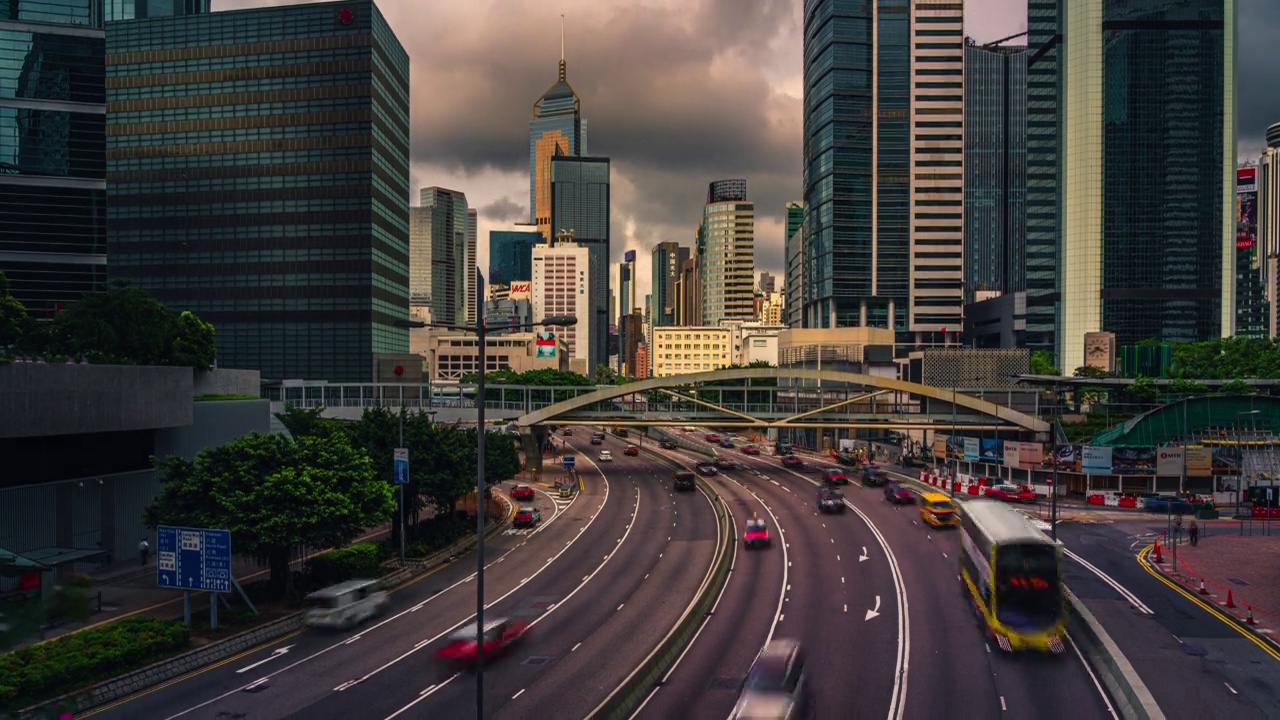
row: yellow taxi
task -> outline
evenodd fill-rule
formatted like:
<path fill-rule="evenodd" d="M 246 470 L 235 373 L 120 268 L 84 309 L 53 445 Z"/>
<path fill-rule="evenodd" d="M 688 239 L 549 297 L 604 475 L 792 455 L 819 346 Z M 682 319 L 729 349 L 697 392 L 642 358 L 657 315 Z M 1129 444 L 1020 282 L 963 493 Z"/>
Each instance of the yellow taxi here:
<path fill-rule="evenodd" d="M 936 527 L 946 527 L 958 525 L 959 520 L 955 512 L 955 507 L 950 498 L 943 494 L 936 492 L 926 492 L 921 495 L 920 506 L 920 514 L 922 521 Z"/>

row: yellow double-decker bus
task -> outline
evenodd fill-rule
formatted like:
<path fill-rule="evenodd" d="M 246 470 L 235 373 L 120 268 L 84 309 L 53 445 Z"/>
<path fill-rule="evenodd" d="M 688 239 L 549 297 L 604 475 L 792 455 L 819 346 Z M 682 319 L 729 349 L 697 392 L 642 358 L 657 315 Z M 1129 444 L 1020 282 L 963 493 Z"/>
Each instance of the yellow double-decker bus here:
<path fill-rule="evenodd" d="M 1067 620 L 1066 598 L 1062 582 L 1062 549 L 1040 531 L 1032 527 L 1027 517 L 997 500 L 981 498 L 966 502 L 962 507 L 960 567 L 962 580 L 978 614 L 993 642 L 1006 652 L 1025 650 L 1058 653 L 1064 652 Z"/>

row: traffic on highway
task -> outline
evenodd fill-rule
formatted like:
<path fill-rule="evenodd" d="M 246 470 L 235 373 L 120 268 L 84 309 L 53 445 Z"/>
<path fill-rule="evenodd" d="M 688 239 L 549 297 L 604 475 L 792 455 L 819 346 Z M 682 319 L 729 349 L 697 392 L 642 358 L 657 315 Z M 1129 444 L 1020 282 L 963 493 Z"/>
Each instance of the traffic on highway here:
<path fill-rule="evenodd" d="M 498 490 L 510 501 L 514 522 L 487 545 L 484 627 L 476 631 L 476 564 L 461 557 L 377 599 L 376 612 L 353 623 L 319 624 L 76 717 L 111 718 L 474 718 L 476 661 L 483 652 L 485 717 L 611 718 L 619 694 L 639 692 L 623 718 L 1127 718 L 1133 701 L 1110 688 L 1067 620 L 1068 595 L 1081 597 L 1129 658 L 1165 717 L 1180 717 L 1189 707 L 1212 708 L 1212 716 L 1276 717 L 1276 656 L 1227 630 L 1136 563 L 1144 535 L 1108 525 L 1063 525 L 1057 544 L 1023 510 L 1018 494 L 962 499 L 917 485 L 917 473 L 898 466 L 839 467 L 821 455 L 797 451 L 780 458 L 728 433 L 670 431 L 653 441 L 594 429 L 580 437 L 562 434 L 558 452 L 574 455 L 581 490 L 565 494 L 558 479 L 521 477 Z M 686 622 L 692 633 L 657 677 L 641 675 Z M 722 537 L 731 538 L 724 581 L 714 582 Z M 1198 655 L 1171 647 L 1191 639 L 1207 653 Z M 695 612 L 704 593 L 711 593 L 709 610 Z M 1227 661 L 1205 668 L 1208 652 Z"/>

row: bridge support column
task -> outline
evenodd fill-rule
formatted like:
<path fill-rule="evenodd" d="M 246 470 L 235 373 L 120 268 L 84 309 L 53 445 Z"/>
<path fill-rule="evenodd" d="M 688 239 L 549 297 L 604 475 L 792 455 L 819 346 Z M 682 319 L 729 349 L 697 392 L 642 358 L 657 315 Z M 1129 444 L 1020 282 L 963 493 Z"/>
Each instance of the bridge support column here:
<path fill-rule="evenodd" d="M 543 426 L 520 427 L 520 434 L 522 445 L 525 455 L 525 470 L 536 471 L 538 475 L 542 475 L 543 459 L 542 449 L 546 442 L 547 432 Z"/>

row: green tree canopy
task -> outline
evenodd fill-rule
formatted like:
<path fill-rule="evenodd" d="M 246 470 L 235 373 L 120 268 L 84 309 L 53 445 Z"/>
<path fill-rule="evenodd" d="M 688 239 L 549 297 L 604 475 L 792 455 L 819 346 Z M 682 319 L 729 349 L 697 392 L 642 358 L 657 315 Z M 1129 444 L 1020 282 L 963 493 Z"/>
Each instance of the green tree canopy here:
<path fill-rule="evenodd" d="M 378 475 L 366 452 L 350 443 L 343 433 L 324 438 L 303 437 L 293 441 L 281 435 L 255 433 L 201 452 L 193 462 L 173 455 L 156 462 L 162 481 L 162 491 L 144 513 L 146 526 L 176 525 L 230 530 L 234 552 L 268 561 L 272 586 L 278 593 L 292 590 L 289 563 L 301 548 L 339 547 L 346 544 L 369 528 L 388 521 L 394 508 L 392 484 Z"/>
<path fill-rule="evenodd" d="M 0 271 L 0 354 L 7 352 L 8 348 L 16 345 L 26 332 L 31 322 L 26 310 L 22 303 L 12 296 L 10 289 L 10 284 L 4 273 Z"/>
<path fill-rule="evenodd" d="M 1235 337 L 1191 343 L 1172 343 L 1172 366 L 1170 370 L 1170 377 L 1189 380 L 1280 379 L 1280 342 L 1270 339 Z"/>
<path fill-rule="evenodd" d="M 1034 350 L 1030 356 L 1030 373 L 1036 375 L 1044 375 L 1061 376 L 1061 371 L 1054 363 L 1054 357 L 1052 351 L 1042 350 Z"/>

